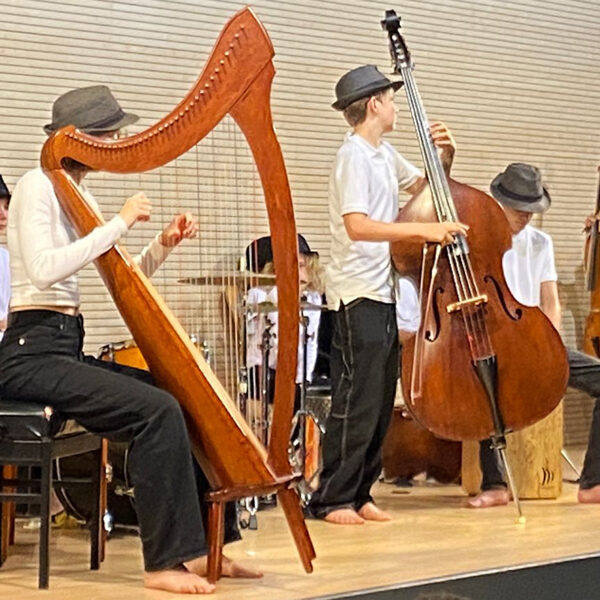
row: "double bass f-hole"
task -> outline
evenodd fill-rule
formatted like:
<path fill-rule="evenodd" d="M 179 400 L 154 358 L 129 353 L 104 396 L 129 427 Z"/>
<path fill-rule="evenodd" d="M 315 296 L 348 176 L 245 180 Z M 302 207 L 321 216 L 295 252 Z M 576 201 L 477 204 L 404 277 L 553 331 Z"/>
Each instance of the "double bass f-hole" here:
<path fill-rule="evenodd" d="M 518 308 L 515 309 L 514 313 L 512 313 L 507 305 L 504 295 L 500 286 L 496 280 L 492 276 L 486 275 L 484 278 L 484 282 L 492 284 L 505 314 L 513 321 L 517 321 L 521 319 L 523 315 L 522 309 Z"/>

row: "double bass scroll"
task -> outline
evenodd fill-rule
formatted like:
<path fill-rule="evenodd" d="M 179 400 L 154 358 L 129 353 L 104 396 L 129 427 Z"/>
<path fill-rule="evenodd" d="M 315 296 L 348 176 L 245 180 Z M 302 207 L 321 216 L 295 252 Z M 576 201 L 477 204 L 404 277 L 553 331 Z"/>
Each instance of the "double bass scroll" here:
<path fill-rule="evenodd" d="M 165 165 L 193 147 L 229 113 L 240 127 L 250 146 L 263 187 L 271 234 L 280 308 L 279 321 L 280 336 L 272 434 L 268 451 L 256 437 L 237 409 L 235 403 L 176 318 L 124 248 L 115 246 L 95 261 L 99 272 L 159 385 L 171 393 L 180 403 L 186 416 L 194 451 L 214 491 L 213 502 L 219 503 L 234 498 L 278 492 L 305 569 L 310 572 L 315 552 L 306 528 L 294 486 L 300 475 L 293 471 L 287 458 L 293 408 L 299 324 L 299 293 L 297 239 L 291 195 L 281 149 L 274 133 L 270 109 L 270 88 L 275 71 L 272 62 L 274 51 L 268 35 L 251 10 L 247 8 L 238 12 L 223 29 L 201 74 L 190 92 L 166 117 L 144 131 L 132 136 L 113 141 L 102 140 L 82 133 L 71 126 L 61 129 L 48 139 L 42 150 L 41 165 L 52 182 L 61 206 L 81 237 L 101 223 L 101 219 L 90 209 L 75 184 L 61 167 L 62 158 L 72 158 L 95 170 L 116 173 L 138 173 Z M 210 549 L 221 552 L 213 538 Z M 219 534 L 217 508 L 214 533 Z"/>

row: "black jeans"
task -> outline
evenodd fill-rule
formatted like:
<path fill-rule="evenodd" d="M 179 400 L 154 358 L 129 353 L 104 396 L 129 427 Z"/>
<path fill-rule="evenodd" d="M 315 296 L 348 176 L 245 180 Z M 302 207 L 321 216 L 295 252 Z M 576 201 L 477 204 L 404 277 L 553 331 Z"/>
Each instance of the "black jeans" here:
<path fill-rule="evenodd" d="M 398 341 L 394 305 L 366 299 L 358 299 L 333 314 L 333 336 L 331 354 L 332 404 L 323 441 L 323 468 L 319 488 L 312 498 L 310 507 L 313 515 L 323 517 L 334 510 L 351 507 L 357 509 L 373 499 L 369 491 L 381 472 L 381 448 L 392 415 L 398 371 Z"/>
<path fill-rule="evenodd" d="M 600 484 L 600 360 L 576 350 L 567 349 L 570 373 L 569 378 L 569 386 L 588 394 L 596 399 L 594 405 L 588 445 L 580 481 L 580 487 L 585 490 Z M 497 453 L 490 446 L 490 440 L 483 440 L 480 444 L 480 457 L 482 473 L 482 490 L 492 489 L 501 486 L 505 486 L 503 473 Z"/>
<path fill-rule="evenodd" d="M 0 346 L 0 384 L 2 393 L 14 399 L 50 404 L 64 417 L 74 419 L 90 431 L 117 442 L 130 442 L 128 467 L 134 487 L 144 558 L 145 569 L 150 571 L 170 568 L 207 553 L 201 504 L 209 483 L 193 460 L 183 414 L 176 400 L 168 393 L 154 386 L 151 376 L 146 372 L 82 355 L 83 335 L 83 318 L 64 315 L 54 311 L 32 310 L 12 313 L 9 317 L 9 325 Z M 230 508 L 226 536 L 229 541 L 239 538 L 234 515 L 232 524 Z"/>

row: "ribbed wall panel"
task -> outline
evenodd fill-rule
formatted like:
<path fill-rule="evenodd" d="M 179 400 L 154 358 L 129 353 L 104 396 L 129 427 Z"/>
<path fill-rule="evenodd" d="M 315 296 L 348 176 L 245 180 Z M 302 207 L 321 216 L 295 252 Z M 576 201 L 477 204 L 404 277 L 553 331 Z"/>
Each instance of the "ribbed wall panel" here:
<path fill-rule="evenodd" d="M 600 10 L 597 2 L 461 0 L 441 0 L 434 3 L 409 0 L 401 4 L 404 32 L 416 64 L 415 75 L 430 118 L 446 120 L 459 144 L 453 176 L 484 189 L 495 174 L 512 161 L 532 162 L 544 171 L 553 200 L 552 210 L 535 222 L 554 237 L 564 313 L 564 337 L 569 345 L 580 344 L 588 300 L 583 288 L 581 225 L 594 204 L 600 148 L 597 132 L 600 101 Z M 50 105 L 57 95 L 74 87 L 107 82 L 125 108 L 142 116 L 134 132 L 158 120 L 184 95 L 200 71 L 225 20 L 245 3 L 222 0 L 108 2 L 96 0 L 1 0 L 0 169 L 11 188 L 22 173 L 37 163 L 44 136 L 40 127 L 50 120 Z M 330 164 L 347 128 L 330 106 L 335 82 L 347 69 L 369 62 L 388 70 L 387 43 L 378 23 L 389 4 L 366 0 L 257 0 L 253 6 L 274 41 L 277 73 L 272 96 L 274 118 L 287 162 L 299 228 L 328 261 L 327 180 Z M 175 305 L 195 314 L 202 291 L 175 283 L 178 277 L 200 273 L 192 261 L 226 250 L 234 261 L 251 235 L 264 232 L 259 186 L 241 134 L 228 125 L 201 146 L 201 155 L 182 160 L 183 169 L 125 180 L 101 176 L 89 177 L 106 216 L 117 211 L 126 194 L 142 186 L 150 197 L 167 201 L 157 208 L 155 221 L 165 222 L 178 205 L 202 214 L 202 240 L 178 251 L 154 278 Z M 108 341 L 117 341 L 129 336 L 92 266 L 82 276 L 89 352 Z M 566 405 L 566 443 L 586 443 L 591 401 L 580 394 L 569 393 Z M 421 164 L 404 97 L 399 93 L 399 130 L 389 138 L 407 158 Z M 135 252 L 149 239 L 159 223 L 134 229 L 125 242 Z M 212 218 L 218 199 L 232 214 Z M 226 245 L 218 228 L 228 230 Z"/>

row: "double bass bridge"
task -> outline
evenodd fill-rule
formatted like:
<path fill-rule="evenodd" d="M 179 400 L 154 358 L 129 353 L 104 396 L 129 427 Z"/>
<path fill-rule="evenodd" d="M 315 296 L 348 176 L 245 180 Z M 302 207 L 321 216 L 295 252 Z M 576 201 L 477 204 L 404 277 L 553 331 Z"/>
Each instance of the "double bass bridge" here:
<path fill-rule="evenodd" d="M 487 294 L 481 294 L 464 300 L 456 302 L 451 303 L 446 306 L 446 311 L 450 314 L 457 312 L 471 306 L 475 307 L 488 302 L 488 298 Z"/>

